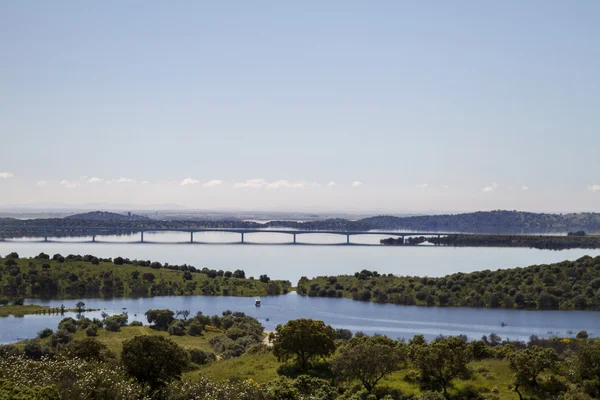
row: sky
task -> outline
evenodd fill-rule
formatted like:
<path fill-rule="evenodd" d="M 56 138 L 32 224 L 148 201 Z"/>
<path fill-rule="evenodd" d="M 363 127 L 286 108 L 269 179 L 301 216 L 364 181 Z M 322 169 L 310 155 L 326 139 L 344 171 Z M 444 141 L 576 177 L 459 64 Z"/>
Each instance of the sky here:
<path fill-rule="evenodd" d="M 600 4 L 597 0 L 463 1 L 366 1 L 346 0 L 286 2 L 276 1 L 66 1 L 0 0 L 0 204 L 69 203 L 176 204 L 195 209 L 380 212 L 466 211 L 500 209 L 559 212 L 600 211 Z"/>

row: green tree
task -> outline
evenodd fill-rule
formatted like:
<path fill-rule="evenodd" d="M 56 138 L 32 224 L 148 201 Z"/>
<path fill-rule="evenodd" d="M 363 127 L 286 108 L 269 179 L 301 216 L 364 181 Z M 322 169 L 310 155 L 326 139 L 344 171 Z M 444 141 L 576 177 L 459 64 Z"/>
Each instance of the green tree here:
<path fill-rule="evenodd" d="M 124 342 L 121 358 L 126 371 L 133 377 L 137 379 L 140 383 L 147 384 L 153 389 L 157 389 L 176 379 L 180 379 L 182 371 L 188 365 L 188 355 L 185 350 L 169 339 L 165 337 L 156 335 L 146 335 L 142 336 L 137 336 Z"/>
<path fill-rule="evenodd" d="M 470 373 L 468 365 L 472 357 L 466 342 L 462 339 L 457 337 L 451 337 L 427 344 L 415 344 L 412 352 L 415 366 L 419 369 L 424 386 L 437 390 L 442 389 L 445 396 L 447 396 L 447 388 L 455 378 L 469 377 Z"/>
<path fill-rule="evenodd" d="M 170 310 L 148 310 L 145 314 L 149 323 L 154 324 L 156 328 L 162 330 L 166 331 L 173 321 L 174 319 L 174 312 Z"/>
<path fill-rule="evenodd" d="M 583 380 L 596 380 L 596 382 L 600 383 L 600 342 L 594 342 L 596 343 L 586 345 L 579 348 L 577 352 L 577 363 L 580 376 Z"/>
<path fill-rule="evenodd" d="M 82 313 L 85 309 L 85 303 L 81 301 L 80 301 L 76 303 L 76 308 L 78 313 Z"/>
<path fill-rule="evenodd" d="M 108 350 L 107 346 L 97 340 L 89 338 L 83 338 L 85 339 L 76 340 L 69 343 L 65 346 L 61 348 L 60 353 L 64 355 L 69 359 L 74 358 L 78 358 L 87 361 L 107 361 L 112 358 L 114 358 L 114 354 Z"/>
<path fill-rule="evenodd" d="M 363 337 L 350 339 L 346 345 L 341 348 L 333 360 L 332 365 L 334 373 L 342 379 L 347 381 L 358 380 L 362 383 L 366 390 L 370 392 L 381 379 L 387 375 L 401 368 L 401 363 L 405 361 L 407 356 L 406 345 L 383 336 L 368 337 Z"/>
<path fill-rule="evenodd" d="M 533 346 L 527 349 L 513 352 L 509 357 L 509 366 L 514 375 L 514 389 L 522 400 L 522 396 L 519 390 L 519 386 L 532 387 L 538 386 L 537 378 L 540 373 L 546 369 L 550 369 L 554 367 L 558 361 L 558 357 L 554 349 L 550 348 L 544 348 L 537 346 Z"/>
<path fill-rule="evenodd" d="M 335 350 L 335 332 L 333 328 L 322 321 L 307 319 L 299 319 L 290 321 L 283 326 L 278 324 L 273 339 L 273 347 L 274 353 L 281 362 L 295 356 L 300 366 L 304 371 L 308 370 L 309 363 L 313 358 L 330 356 Z"/>

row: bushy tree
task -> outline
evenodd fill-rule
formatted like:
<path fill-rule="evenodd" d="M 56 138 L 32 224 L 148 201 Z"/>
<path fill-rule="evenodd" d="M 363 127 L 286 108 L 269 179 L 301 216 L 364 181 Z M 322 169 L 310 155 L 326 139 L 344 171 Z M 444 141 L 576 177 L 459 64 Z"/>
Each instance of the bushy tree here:
<path fill-rule="evenodd" d="M 363 337 L 350 339 L 339 351 L 332 362 L 333 371 L 340 378 L 347 381 L 357 380 L 361 382 L 365 389 L 370 392 L 381 379 L 400 368 L 402 363 L 406 360 L 407 352 L 404 344 L 383 336 L 368 337 Z"/>
<path fill-rule="evenodd" d="M 311 360 L 320 357 L 325 357 L 331 355 L 335 350 L 335 332 L 333 328 L 322 321 L 307 319 L 299 319 L 290 321 L 284 325 L 277 325 L 273 340 L 274 353 L 280 360 L 286 360 L 292 357 L 296 358 L 302 370 L 307 371 Z"/>
<path fill-rule="evenodd" d="M 532 387 L 538 386 L 537 378 L 540 373 L 546 369 L 550 369 L 554 367 L 558 361 L 558 357 L 553 348 L 544 348 L 537 346 L 533 346 L 524 350 L 513 352 L 509 357 L 509 366 L 514 376 L 514 382 L 515 390 L 522 400 L 522 396 L 519 390 L 519 386 Z"/>
<path fill-rule="evenodd" d="M 420 372 L 423 386 L 438 390 L 443 390 L 445 396 L 447 396 L 447 389 L 453 379 L 469 376 L 468 364 L 471 360 L 471 353 L 468 348 L 466 343 L 463 339 L 456 337 L 451 337 L 427 344 L 415 344 L 413 349 L 411 349 L 414 363 Z"/>
<path fill-rule="evenodd" d="M 165 385 L 175 379 L 180 379 L 182 371 L 188 365 L 188 355 L 181 347 L 171 340 L 162 336 L 154 335 L 145 335 L 143 336 L 137 336 L 124 342 L 121 358 L 124 366 L 127 372 L 141 383 L 146 384 L 155 389 Z"/>
<path fill-rule="evenodd" d="M 114 354 L 109 351 L 107 346 L 95 339 L 87 338 L 75 340 L 60 349 L 60 354 L 68 358 L 78 358 L 87 361 L 106 361 L 114 357 Z"/>
<path fill-rule="evenodd" d="M 148 310 L 145 314 L 149 323 L 154 324 L 157 329 L 166 331 L 173 321 L 174 319 L 174 312 L 170 310 L 164 309 L 159 309 L 155 310 Z"/>

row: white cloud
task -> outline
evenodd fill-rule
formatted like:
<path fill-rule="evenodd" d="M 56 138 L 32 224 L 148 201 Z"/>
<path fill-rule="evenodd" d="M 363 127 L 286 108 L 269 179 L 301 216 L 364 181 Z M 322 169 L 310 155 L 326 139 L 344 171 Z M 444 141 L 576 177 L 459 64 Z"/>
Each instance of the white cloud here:
<path fill-rule="evenodd" d="M 186 179 L 182 180 L 180 184 L 181 186 L 192 185 L 198 184 L 200 182 L 197 180 L 195 180 L 191 178 L 184 178 Z"/>
<path fill-rule="evenodd" d="M 67 188 L 74 188 L 79 186 L 79 184 L 75 182 L 73 182 L 66 180 L 62 180 L 59 184 Z"/>
<path fill-rule="evenodd" d="M 359 181 L 354 181 L 351 186 L 354 188 L 358 187 L 363 185 L 363 183 Z"/>
<path fill-rule="evenodd" d="M 101 178 L 96 177 L 92 177 L 86 180 L 87 183 L 99 183 L 103 181 L 103 179 Z"/>
<path fill-rule="evenodd" d="M 15 177 L 13 173 L 5 172 L 0 172 L 0 178 L 7 179 Z"/>
<path fill-rule="evenodd" d="M 286 180 L 280 180 L 271 183 L 267 183 L 266 187 L 269 189 L 290 188 L 304 188 L 308 187 L 308 184 L 304 182 L 290 182 Z"/>
<path fill-rule="evenodd" d="M 525 185 L 524 184 L 521 188 L 522 191 L 528 191 L 529 189 L 529 187 Z"/>
<path fill-rule="evenodd" d="M 595 184 L 593 185 L 589 185 L 587 189 L 592 192 L 596 192 L 600 191 L 600 184 Z"/>
<path fill-rule="evenodd" d="M 498 188 L 500 186 L 496 183 L 492 183 L 492 185 L 490 186 L 485 187 L 481 190 L 484 192 L 492 192 Z"/>
<path fill-rule="evenodd" d="M 251 180 L 247 180 L 244 182 L 238 182 L 234 184 L 234 188 L 252 188 L 257 189 L 265 187 L 267 183 L 264 179 L 249 179 Z"/>
<path fill-rule="evenodd" d="M 330 181 L 328 185 L 329 187 L 333 187 L 337 186 L 337 183 L 333 181 Z"/>
<path fill-rule="evenodd" d="M 47 185 L 47 182 L 42 180 L 38 181 L 36 184 L 36 186 L 41 187 L 43 187 Z"/>
<path fill-rule="evenodd" d="M 263 189 L 261 188 L 274 189 L 288 188 L 295 189 L 302 189 L 310 187 L 317 187 L 322 186 L 315 182 L 310 183 L 305 181 L 294 182 L 286 180 L 281 180 L 269 182 L 262 178 L 260 179 L 250 179 L 243 182 L 238 182 L 234 183 L 234 188 L 240 188 Z"/>
<path fill-rule="evenodd" d="M 428 187 L 430 185 L 426 184 L 419 184 L 415 186 L 420 189 L 424 189 Z"/>
<path fill-rule="evenodd" d="M 213 180 L 206 182 L 202 185 L 204 188 L 208 188 L 217 186 L 222 184 L 222 180 Z"/>
<path fill-rule="evenodd" d="M 118 183 L 132 183 L 136 181 L 130 178 L 125 177 L 121 177 L 113 182 Z"/>

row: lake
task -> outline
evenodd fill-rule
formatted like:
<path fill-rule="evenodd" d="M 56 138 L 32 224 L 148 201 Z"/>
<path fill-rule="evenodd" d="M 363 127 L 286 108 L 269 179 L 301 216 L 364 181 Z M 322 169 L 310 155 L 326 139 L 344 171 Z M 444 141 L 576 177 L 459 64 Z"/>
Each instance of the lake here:
<path fill-rule="evenodd" d="M 126 311 L 130 321 L 135 320 L 146 322 L 144 314 L 148 309 L 190 310 L 194 314 L 200 310 L 206 315 L 221 314 L 223 310 L 241 311 L 258 319 L 267 330 L 273 330 L 277 324 L 282 324 L 291 319 L 302 318 L 320 319 L 337 328 L 346 328 L 354 332 L 361 331 L 369 334 L 380 333 L 393 338 L 410 338 L 416 334 L 423 333 L 428 340 L 440 335 L 451 335 L 466 334 L 470 340 L 495 332 L 503 338 L 526 340 L 533 334 L 543 337 L 554 335 L 573 336 L 577 331 L 585 329 L 592 335 L 600 333 L 600 314 L 589 311 L 538 311 L 402 306 L 355 301 L 348 299 L 315 298 L 300 296 L 293 292 L 286 295 L 263 297 L 261 307 L 255 307 L 253 298 L 192 296 L 157 297 L 138 299 L 82 299 L 88 307 L 102 310 L 85 314 L 88 318 L 100 317 L 101 312 L 116 314 Z M 29 315 L 22 317 L 0 317 L 0 343 L 7 343 L 26 338 L 32 338 L 44 328 L 56 329 L 58 323 L 64 316 Z M 78 300 L 59 300 L 43 301 L 35 299 L 27 300 L 26 304 L 40 304 L 58 308 L 63 304 L 70 309 Z M 75 317 L 73 312 L 64 315 Z M 501 327 L 503 321 L 507 326 Z"/>
<path fill-rule="evenodd" d="M 189 239 L 189 235 L 173 233 L 145 233 L 145 239 L 156 243 L 127 243 L 138 237 L 122 236 L 98 238 L 102 243 L 72 243 L 82 238 L 63 239 L 46 243 L 21 240 L 0 242 L 0 255 L 15 251 L 25 258 L 42 252 L 49 254 L 92 254 L 102 257 L 124 257 L 180 264 L 187 263 L 199 268 L 231 270 L 244 269 L 247 276 L 269 275 L 272 279 L 288 279 L 295 285 L 301 276 L 352 274 L 363 269 L 401 275 L 440 276 L 456 272 L 518 267 L 577 259 L 584 255 L 600 256 L 600 250 L 586 250 L 578 249 L 558 251 L 517 248 L 458 248 L 439 246 L 390 247 L 386 246 L 323 246 L 268 244 L 279 240 L 283 243 L 290 240 L 285 234 L 282 239 L 271 233 L 248 234 L 246 239 L 262 245 L 225 244 L 236 239 L 226 233 L 211 233 L 194 239 L 201 241 L 213 241 L 213 244 L 175 244 Z M 161 297 L 138 299 L 83 299 L 88 307 L 100 309 L 110 314 L 120 313 L 124 307 L 132 320 L 143 320 L 145 311 L 152 308 L 187 309 L 193 313 L 218 314 L 225 310 L 242 311 L 258 318 L 266 329 L 272 330 L 276 324 L 301 317 L 322 319 L 335 327 L 370 333 L 382 333 L 394 338 L 402 337 L 409 338 L 418 333 L 424 333 L 429 340 L 440 334 L 447 335 L 465 334 L 472 340 L 494 331 L 504 338 L 525 340 L 532 334 L 569 336 L 568 331 L 586 330 L 600 335 L 600 314 L 586 311 L 539 311 L 410 307 L 360 302 L 344 299 L 308 298 L 291 293 L 284 296 L 262 298 L 262 307 L 256 309 L 253 298 L 219 297 Z M 33 316 L 0 318 L 0 342 L 4 343 L 34 336 L 45 327 L 55 329 L 62 316 Z M 312 234 L 304 240 L 323 244 L 340 242 L 340 236 Z M 54 301 L 28 300 L 29 304 L 73 307 L 77 300 Z M 352 237 L 356 243 L 377 244 L 380 236 Z M 100 311 L 89 315 L 99 317 Z"/>

